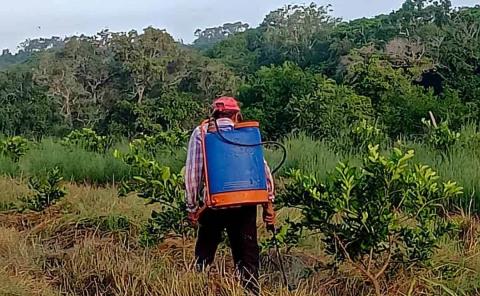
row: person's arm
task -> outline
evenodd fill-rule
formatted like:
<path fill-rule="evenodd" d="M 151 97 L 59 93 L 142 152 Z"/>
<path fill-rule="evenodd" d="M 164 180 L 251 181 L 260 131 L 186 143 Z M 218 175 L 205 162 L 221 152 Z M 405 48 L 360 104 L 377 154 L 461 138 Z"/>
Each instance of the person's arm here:
<path fill-rule="evenodd" d="M 269 196 L 269 200 L 273 203 L 275 198 L 275 188 L 273 176 L 271 172 L 270 168 L 265 160 L 264 161 L 265 169 L 267 184 L 267 188 Z"/>
<path fill-rule="evenodd" d="M 197 127 L 192 134 L 189 141 L 187 157 L 185 171 L 185 187 L 186 189 L 185 200 L 188 212 L 193 213 L 198 212 L 199 191 L 203 178 L 203 155 L 201 133 L 200 127 Z"/>
<path fill-rule="evenodd" d="M 267 228 L 272 227 L 274 227 L 275 223 L 275 213 L 274 209 L 273 204 L 275 197 L 275 191 L 274 180 L 270 169 L 266 161 L 264 161 L 265 165 L 265 170 L 267 182 L 267 188 L 269 196 L 269 202 L 265 204 L 263 204 L 263 219 L 267 226 Z"/>

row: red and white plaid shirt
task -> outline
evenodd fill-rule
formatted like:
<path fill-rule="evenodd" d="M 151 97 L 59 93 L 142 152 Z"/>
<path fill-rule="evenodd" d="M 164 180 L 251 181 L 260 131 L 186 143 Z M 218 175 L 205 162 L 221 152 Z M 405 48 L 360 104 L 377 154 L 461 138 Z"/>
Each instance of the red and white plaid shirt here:
<path fill-rule="evenodd" d="M 198 126 L 193 132 L 189 141 L 185 172 L 185 178 L 186 194 L 185 199 L 188 211 L 193 212 L 197 210 L 199 206 L 199 201 L 205 197 L 199 192 L 203 191 L 204 184 L 203 159 L 204 155 L 203 154 L 201 132 L 201 128 L 204 128 L 206 133 L 207 126 Z M 265 160 L 265 167 L 267 183 L 267 187 L 269 194 L 269 198 L 273 203 L 274 197 L 274 184 L 272 175 L 269 167 Z M 234 122 L 227 118 L 222 118 L 217 120 L 220 130 L 227 130 L 234 127 Z"/>

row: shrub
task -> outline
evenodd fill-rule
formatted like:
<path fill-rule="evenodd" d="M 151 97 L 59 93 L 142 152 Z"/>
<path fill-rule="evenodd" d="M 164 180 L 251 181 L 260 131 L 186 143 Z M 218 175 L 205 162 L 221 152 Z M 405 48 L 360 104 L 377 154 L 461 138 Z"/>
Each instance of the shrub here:
<path fill-rule="evenodd" d="M 393 261 L 413 265 L 428 261 L 441 236 L 449 230 L 441 204 L 462 193 L 462 189 L 453 182 L 440 183 L 437 174 L 428 166 L 412 165 L 413 151 L 403 152 L 396 148 L 388 158 L 379 154 L 379 146 L 369 146 L 369 155 L 364 158 L 362 167 L 354 167 L 341 162 L 327 184 L 322 184 L 313 175 L 303 175 L 298 171 L 293 171 L 289 174 L 290 180 L 286 185 L 285 193 L 278 199 L 285 205 L 300 208 L 303 215 L 303 226 L 308 229 L 323 233 L 327 253 L 332 254 L 337 262 L 348 261 L 367 277 L 374 286 L 377 295 L 381 295 L 381 288 L 378 279 L 387 271 L 391 270 Z"/>
<path fill-rule="evenodd" d="M 167 152 L 172 154 L 179 148 L 185 148 L 188 138 L 188 133 L 179 129 L 171 129 L 171 130 L 159 132 L 152 136 L 146 135 L 142 135 L 138 138 L 134 140 L 129 144 L 129 148 L 132 154 L 139 154 L 147 156 L 154 159 L 157 154 Z"/>
<path fill-rule="evenodd" d="M 438 125 L 433 125 L 432 122 L 424 119 L 421 119 L 426 129 L 426 141 L 429 145 L 438 150 L 444 153 L 448 153 L 452 146 L 456 144 L 460 139 L 461 134 L 457 132 L 453 132 L 449 127 L 448 122 L 443 122 Z"/>
<path fill-rule="evenodd" d="M 82 128 L 84 129 L 72 131 L 70 134 L 65 137 L 62 143 L 65 145 L 75 145 L 84 149 L 91 152 L 100 153 L 105 153 L 111 145 L 112 140 L 105 136 L 99 136 L 94 130 L 87 128 Z"/>
<path fill-rule="evenodd" d="M 379 127 L 378 122 L 372 123 L 364 119 L 354 123 L 351 128 L 343 132 L 341 137 L 338 137 L 331 141 L 333 146 L 332 148 L 336 151 L 353 154 L 359 154 L 368 153 L 368 149 L 369 143 L 376 143 L 383 144 L 387 142 L 388 138 Z"/>
<path fill-rule="evenodd" d="M 0 141 L 0 155 L 11 158 L 14 162 L 18 162 L 21 156 L 22 157 L 27 152 L 29 148 L 28 145 L 28 140 L 20 136 L 14 136 L 12 137 L 7 138 L 4 140 Z"/>
<path fill-rule="evenodd" d="M 120 192 L 120 196 L 124 196 L 130 192 L 134 192 L 141 198 L 145 199 L 148 204 L 160 203 L 162 208 L 161 212 L 153 211 L 150 219 L 145 227 L 141 237 L 141 243 L 148 246 L 156 243 L 162 240 L 169 234 L 174 234 L 184 236 L 191 231 L 185 227 L 186 215 L 186 207 L 184 201 L 184 183 L 182 174 L 175 173 L 171 171 L 170 167 L 163 166 L 155 160 L 149 142 L 150 137 L 146 140 L 138 140 L 131 143 L 129 152 L 125 154 L 115 150 L 115 157 L 121 159 L 127 164 L 131 166 L 135 174 L 131 180 L 122 182 Z"/>
<path fill-rule="evenodd" d="M 305 132 L 317 138 L 330 140 L 340 137 L 343 131 L 350 131 L 357 122 L 373 118 L 373 109 L 369 98 L 358 95 L 348 86 L 338 85 L 332 80 L 326 78 L 322 78 L 317 82 L 318 84 L 313 92 L 306 95 L 298 96 L 293 96 L 287 106 L 287 110 L 292 119 L 288 121 L 291 129 Z"/>
<path fill-rule="evenodd" d="M 32 193 L 31 195 L 23 197 L 22 200 L 26 209 L 28 209 L 39 212 L 56 203 L 60 199 L 66 195 L 66 190 L 60 185 L 63 179 L 58 168 L 52 169 L 54 170 L 47 171 L 45 175 L 40 177 L 34 176 L 29 178 L 28 186 Z"/>
<path fill-rule="evenodd" d="M 244 112 L 247 118 L 253 118 L 262 122 L 262 128 L 266 138 L 279 138 L 289 133 L 292 129 L 292 115 L 286 107 L 290 101 L 294 96 L 301 97 L 312 93 L 317 89 L 316 86 L 322 77 L 310 71 L 305 71 L 295 64 L 290 62 L 286 62 L 280 66 L 262 67 L 249 82 L 241 87 L 239 94 L 239 99 L 245 105 Z"/>

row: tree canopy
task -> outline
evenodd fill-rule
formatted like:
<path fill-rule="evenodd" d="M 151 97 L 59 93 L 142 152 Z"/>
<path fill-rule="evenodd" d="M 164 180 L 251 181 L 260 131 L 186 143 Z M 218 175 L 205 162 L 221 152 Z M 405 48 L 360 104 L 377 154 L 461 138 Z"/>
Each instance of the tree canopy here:
<path fill-rule="evenodd" d="M 0 114 L 0 132 L 8 135 L 23 134 L 34 136 L 63 135 L 72 130 L 85 127 L 92 128 L 99 132 L 131 137 L 139 133 L 162 131 L 173 127 L 191 130 L 208 112 L 208 105 L 215 96 L 232 95 L 241 99 L 246 117 L 260 120 L 267 138 L 278 138 L 299 130 L 320 138 L 338 137 L 342 131 L 361 120 L 374 120 L 380 123 L 389 135 L 413 137 L 422 129 L 421 120 L 431 111 L 442 120 L 448 120 L 453 127 L 468 121 L 478 121 L 480 114 L 480 7 L 453 8 L 449 0 L 407 0 L 400 9 L 387 15 L 345 21 L 331 16 L 330 6 L 306 5 L 289 5 L 268 13 L 256 29 L 240 21 L 195 31 L 197 38 L 190 47 L 180 43 L 165 31 L 150 27 L 143 31 L 117 32 L 102 31 L 93 36 L 73 36 L 63 39 L 57 37 L 29 40 L 21 44 L 16 55 L 5 49 L 0 57 Z"/>

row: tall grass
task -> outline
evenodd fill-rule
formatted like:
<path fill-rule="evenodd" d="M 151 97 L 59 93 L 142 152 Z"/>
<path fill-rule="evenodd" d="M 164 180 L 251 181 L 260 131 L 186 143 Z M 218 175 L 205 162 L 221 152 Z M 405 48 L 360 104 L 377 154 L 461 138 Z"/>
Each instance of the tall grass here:
<path fill-rule="evenodd" d="M 101 154 L 86 151 L 78 147 L 66 147 L 51 139 L 45 139 L 40 143 L 36 144 L 16 163 L 5 157 L 0 157 L 0 174 L 12 176 L 27 176 L 44 174 L 46 170 L 59 167 L 66 180 L 75 182 L 110 183 L 132 177 L 131 168 L 119 160 L 114 158 L 111 151 Z M 459 144 L 452 148 L 447 155 L 441 153 L 421 142 L 407 142 L 406 146 L 415 150 L 415 162 L 432 166 L 444 180 L 452 180 L 458 182 L 464 189 L 465 194 L 454 201 L 454 205 L 465 207 L 472 206 L 480 211 L 480 155 L 480 134 L 476 125 L 466 125 L 461 132 L 462 138 Z M 281 175 L 290 169 L 299 169 L 308 174 L 314 174 L 318 179 L 323 180 L 334 170 L 339 161 L 354 163 L 359 163 L 362 156 L 350 154 L 341 155 L 332 150 L 330 143 L 316 140 L 303 134 L 288 136 L 282 141 L 287 148 L 288 154 L 285 164 L 276 175 Z M 156 156 L 157 160 L 160 164 L 169 166 L 175 171 L 180 171 L 185 164 L 186 148 L 180 148 L 173 151 L 167 151 Z M 282 150 L 265 147 L 266 158 L 272 169 L 278 165 L 282 157 Z M 128 146 L 126 142 L 120 142 L 114 147 L 123 151 L 128 151 Z M 385 152 L 389 151 L 390 147 L 386 147 Z"/>
<path fill-rule="evenodd" d="M 406 147 L 415 151 L 414 163 L 428 165 L 435 169 L 443 181 L 451 180 L 456 182 L 464 188 L 464 194 L 452 201 L 452 205 L 464 208 L 472 207 L 472 209 L 480 211 L 480 138 L 477 138 L 479 134 L 475 128 L 471 126 L 466 126 L 462 132 L 462 142 L 455 146 L 446 154 L 438 151 L 421 142 L 407 142 Z M 287 148 L 288 156 L 284 167 L 280 170 L 279 174 L 283 174 L 286 170 L 294 168 L 298 169 L 307 174 L 313 174 L 321 180 L 325 180 L 329 173 L 332 173 L 339 161 L 348 162 L 355 164 L 359 163 L 363 156 L 350 154 L 344 155 L 340 155 L 332 151 L 327 143 L 315 140 L 305 135 L 298 135 L 286 138 L 283 142 Z M 282 155 L 280 150 L 266 150 L 266 157 L 272 167 L 279 163 Z M 387 154 L 392 149 L 388 146 L 384 150 Z"/>
<path fill-rule="evenodd" d="M 428 165 L 435 169 L 438 174 L 444 181 L 451 180 L 456 182 L 464 188 L 464 194 L 457 199 L 453 201 L 453 205 L 465 208 L 471 207 L 480 211 L 480 154 L 476 151 L 463 146 L 454 147 L 447 155 L 443 155 L 439 152 L 423 144 L 417 143 L 413 143 L 408 146 L 413 148 L 416 154 L 414 160 L 415 162 Z"/>
<path fill-rule="evenodd" d="M 19 169 L 18 164 L 17 164 L 10 159 L 10 158 L 0 155 L 0 174 L 2 174 L 10 176 L 17 176 L 19 173 Z"/>
<path fill-rule="evenodd" d="M 105 183 L 124 179 L 130 177 L 130 168 L 122 162 L 114 158 L 111 152 L 104 154 L 105 155 L 86 151 L 78 147 L 66 147 L 50 139 L 46 139 L 28 151 L 26 155 L 22 157 L 19 163 L 20 170 L 27 175 L 37 175 L 44 174 L 46 170 L 52 169 L 58 167 L 66 180 L 78 182 L 82 182 Z"/>
<path fill-rule="evenodd" d="M 322 141 L 317 141 L 310 137 L 303 134 L 291 136 L 284 139 L 283 143 L 287 150 L 287 158 L 285 164 L 279 172 L 280 175 L 291 169 L 300 169 L 303 173 L 310 174 L 314 174 L 318 179 L 323 180 L 327 177 L 328 173 L 334 170 L 339 161 L 356 161 L 356 157 L 351 155 L 345 155 L 343 156 L 336 153 L 329 148 L 328 144 Z M 279 150 L 266 150 L 266 158 L 272 168 L 273 169 L 281 160 L 283 151 Z"/>

